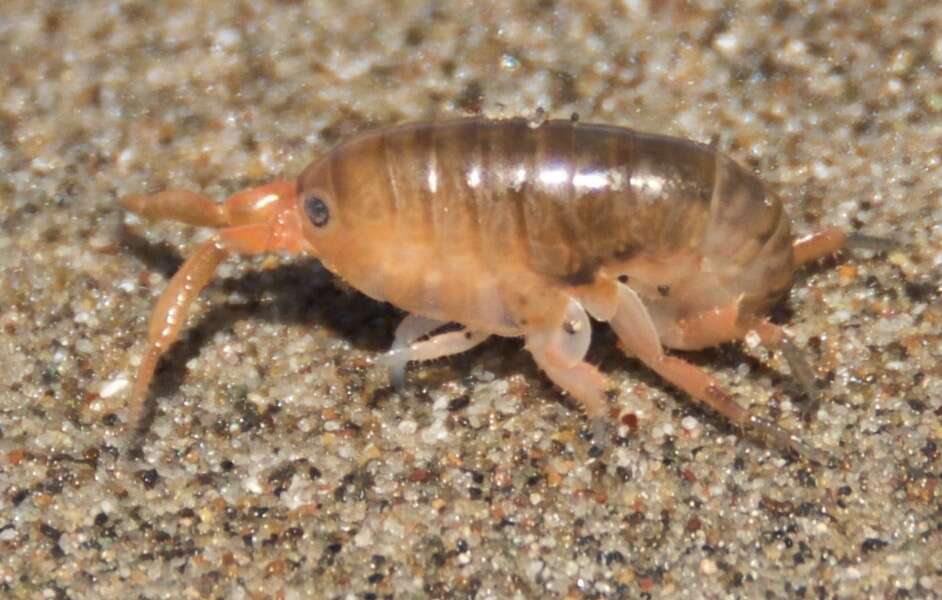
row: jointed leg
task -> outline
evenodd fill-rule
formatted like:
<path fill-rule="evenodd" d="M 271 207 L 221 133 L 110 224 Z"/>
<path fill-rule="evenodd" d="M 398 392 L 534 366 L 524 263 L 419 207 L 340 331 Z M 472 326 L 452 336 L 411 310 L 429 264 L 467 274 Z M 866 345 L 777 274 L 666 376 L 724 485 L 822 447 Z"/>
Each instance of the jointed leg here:
<path fill-rule="evenodd" d="M 894 240 L 857 233 L 846 233 L 838 228 L 829 228 L 794 241 L 793 248 L 796 264 L 801 265 L 836 252 L 846 247 L 885 251 L 891 250 L 898 245 Z"/>
<path fill-rule="evenodd" d="M 129 423 L 139 424 L 148 388 L 160 357 L 176 340 L 183 325 L 191 303 L 207 284 L 218 266 L 227 255 L 228 251 L 217 236 L 203 244 L 179 269 L 161 295 L 151 315 L 148 330 L 148 343 L 146 351 L 139 367 L 129 402 Z"/>
<path fill-rule="evenodd" d="M 793 248 L 796 264 L 804 264 L 836 252 L 845 246 L 847 239 L 846 233 L 838 228 L 829 228 L 794 241 Z"/>
<path fill-rule="evenodd" d="M 745 317 L 740 314 L 739 303 L 735 302 L 726 307 L 708 312 L 677 324 L 681 332 L 681 341 L 675 347 L 682 349 L 698 349 L 729 341 L 741 339 L 751 330 L 755 330 L 766 347 L 780 350 L 788 363 L 793 376 L 809 400 L 804 411 L 806 415 L 816 409 L 818 402 L 814 373 L 804 356 L 781 327 L 775 325 L 764 319 Z"/>
<path fill-rule="evenodd" d="M 893 240 L 857 233 L 846 233 L 838 228 L 829 228 L 795 241 L 793 248 L 796 264 L 801 265 L 833 253 L 844 248 L 862 248 L 881 251 L 892 250 L 897 244 Z M 805 418 L 814 413 L 820 404 L 815 383 L 815 377 L 812 369 L 802 354 L 782 328 L 763 320 L 757 320 L 748 327 L 755 329 L 766 346 L 779 349 L 789 364 L 792 373 L 809 400 L 803 411 Z"/>
<path fill-rule="evenodd" d="M 446 324 L 447 323 L 413 314 L 408 314 L 396 328 L 394 340 L 390 349 L 380 360 L 388 367 L 393 385 L 399 390 L 403 387 L 405 379 L 405 372 L 409 359 L 404 351 L 416 341 Z"/>
<path fill-rule="evenodd" d="M 627 351 L 637 357 L 666 380 L 685 391 L 696 400 L 702 402 L 736 424 L 754 429 L 769 438 L 778 445 L 791 448 L 807 458 L 819 462 L 826 462 L 826 454 L 802 442 L 798 437 L 783 429 L 776 424 L 751 414 L 737 403 L 721 386 L 717 381 L 701 369 L 677 357 L 666 355 L 656 337 L 652 338 L 653 324 L 644 306 L 632 290 L 624 285 L 618 310 L 610 323 Z"/>
<path fill-rule="evenodd" d="M 550 345 L 546 346 L 532 343 L 528 340 L 527 347 L 537 364 L 553 382 L 569 394 L 582 408 L 591 421 L 606 419 L 609 411 L 605 392 L 609 386 L 607 378 L 596 368 L 587 362 L 580 361 L 573 365 L 558 349 Z"/>
<path fill-rule="evenodd" d="M 562 321 L 548 331 L 531 331 L 526 334 L 526 347 L 540 367 L 552 381 L 577 401 L 591 421 L 592 430 L 597 433 L 603 431 L 608 417 L 608 404 L 605 391 L 610 387 L 607 378 L 593 366 L 583 360 L 591 341 L 591 324 L 583 307 L 575 299 L 568 299 Z"/>
<path fill-rule="evenodd" d="M 422 341 L 415 341 L 444 325 L 444 323 L 410 314 L 397 329 L 395 340 L 392 347 L 379 360 L 389 368 L 392 382 L 398 389 L 403 386 L 406 366 L 409 362 L 431 360 L 464 352 L 480 344 L 488 338 L 488 334 L 466 330 L 451 331 L 432 336 Z"/>
<path fill-rule="evenodd" d="M 129 402 L 129 422 L 139 426 L 148 388 L 159 359 L 177 339 L 184 324 L 192 303 L 209 282 L 221 262 L 232 252 L 250 252 L 270 237 L 270 228 L 266 223 L 222 230 L 198 249 L 175 274 L 157 301 L 149 322 L 147 350 L 139 367 Z"/>
<path fill-rule="evenodd" d="M 140 364 L 130 396 L 128 423 L 140 428 L 141 418 L 148 389 L 159 359 L 176 340 L 183 325 L 192 301 L 206 285 L 227 253 L 213 239 L 202 245 L 184 264 L 176 273 L 167 287 L 161 295 L 153 311 L 149 322 L 147 349 Z"/>
<path fill-rule="evenodd" d="M 394 340 L 390 350 L 397 350 L 407 347 L 419 339 L 446 325 L 446 322 L 433 319 L 414 314 L 408 314 L 400 323 L 396 329 Z"/>
<path fill-rule="evenodd" d="M 716 345 L 724 342 L 742 339 L 751 330 L 755 330 L 766 347 L 780 350 L 788 363 L 793 376 L 809 400 L 804 409 L 805 416 L 815 411 L 818 404 L 817 390 L 813 371 L 801 352 L 781 327 L 775 325 L 764 319 L 744 316 L 740 313 L 739 301 L 719 309 L 706 312 L 693 318 L 681 321 L 676 326 L 680 336 L 670 342 L 671 347 L 682 349 L 698 349 Z"/>
<path fill-rule="evenodd" d="M 814 372 L 802 353 L 794 343 L 784 329 L 766 320 L 757 319 L 751 326 L 757 332 L 761 340 L 766 347 L 780 350 L 788 363 L 793 376 L 807 397 L 808 401 L 802 411 L 805 418 L 816 412 L 820 403 L 820 399 L 817 390 Z"/>

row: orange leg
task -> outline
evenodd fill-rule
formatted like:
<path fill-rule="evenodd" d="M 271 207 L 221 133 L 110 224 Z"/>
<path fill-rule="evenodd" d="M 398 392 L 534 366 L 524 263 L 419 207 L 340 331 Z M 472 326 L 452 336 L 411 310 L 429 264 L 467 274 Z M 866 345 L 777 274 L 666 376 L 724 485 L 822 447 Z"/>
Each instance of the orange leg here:
<path fill-rule="evenodd" d="M 766 347 L 780 350 L 788 363 L 794 378 L 798 383 L 808 400 L 802 412 L 806 418 L 817 410 L 819 403 L 814 372 L 802 354 L 782 328 L 765 319 L 741 316 L 738 301 L 720 309 L 706 312 L 688 320 L 682 321 L 678 325 L 682 332 L 682 344 L 676 347 L 684 349 L 699 349 L 725 342 L 742 339 L 751 330 L 755 330 Z"/>
<path fill-rule="evenodd" d="M 846 248 L 861 248 L 876 251 L 889 251 L 899 246 L 894 240 L 857 233 L 847 233 L 837 228 L 829 228 L 795 241 L 793 249 L 796 264 L 801 265 Z M 799 350 L 781 328 L 758 318 L 750 320 L 749 327 L 755 329 L 766 346 L 781 350 L 791 369 L 792 373 L 809 399 L 803 411 L 806 419 L 815 412 L 820 404 L 815 384 L 815 377 L 812 369 Z"/>
<path fill-rule="evenodd" d="M 285 180 L 277 180 L 272 183 L 235 194 L 222 204 L 216 202 L 207 196 L 186 190 L 167 190 L 151 195 L 131 195 L 118 200 L 124 208 L 152 221 L 170 220 L 197 226 L 219 228 L 265 222 L 286 209 L 296 197 L 296 183 Z"/>
<path fill-rule="evenodd" d="M 830 228 L 804 237 L 794 242 L 793 249 L 796 264 L 801 265 L 833 253 L 843 248 L 848 240 L 845 232 L 837 228 Z"/>
<path fill-rule="evenodd" d="M 751 414 L 731 397 L 716 380 L 701 369 L 677 357 L 665 354 L 659 341 L 650 334 L 654 327 L 644 305 L 633 291 L 624 286 L 620 290 L 620 299 L 618 308 L 610 323 L 627 352 L 635 356 L 666 380 L 689 394 L 692 398 L 705 404 L 737 425 L 753 429 L 779 446 L 790 448 L 812 461 L 826 463 L 829 455 L 806 444 L 798 437 L 772 422 Z M 718 325 L 728 324 L 728 320 L 722 311 L 717 313 Z"/>
<path fill-rule="evenodd" d="M 831 254 L 845 248 L 859 248 L 877 251 L 890 251 L 899 245 L 892 239 L 884 238 L 857 233 L 846 233 L 838 228 L 830 228 L 804 237 L 794 242 L 793 247 L 796 264 L 801 265 Z"/>
<path fill-rule="evenodd" d="M 137 373 L 130 397 L 128 423 L 140 429 L 145 399 L 159 359 L 176 340 L 183 325 L 191 303 L 208 282 L 218 266 L 227 255 L 227 250 L 218 244 L 218 240 L 215 238 L 203 244 L 184 264 L 174 276 L 158 300 L 149 320 L 147 347 Z"/>
<path fill-rule="evenodd" d="M 231 253 L 252 254 L 270 251 L 302 252 L 304 248 L 301 230 L 294 214 L 294 188 L 284 181 L 234 195 L 222 206 L 203 196 L 185 191 L 167 191 L 148 197 L 134 196 L 121 200 L 124 206 L 151 219 L 171 219 L 193 224 L 225 228 L 199 247 L 174 276 L 158 300 L 149 322 L 147 347 L 131 391 L 128 422 L 139 428 L 148 389 L 160 358 L 178 338 L 192 303 L 212 277 L 220 263 Z"/>
<path fill-rule="evenodd" d="M 671 348 L 695 350 L 716 346 L 723 343 L 742 338 L 746 332 L 739 322 L 740 314 L 740 302 L 737 300 L 724 307 L 699 314 L 691 318 L 679 321 L 677 325 L 681 333 L 681 344 L 676 345 L 668 344 Z"/>
<path fill-rule="evenodd" d="M 725 342 L 742 339 L 751 330 L 755 330 L 766 347 L 780 350 L 788 363 L 793 376 L 809 400 L 803 411 L 806 417 L 815 412 L 819 403 L 814 372 L 802 354 L 782 328 L 765 319 L 741 316 L 738 301 L 723 308 L 703 313 L 691 319 L 682 321 L 678 325 L 682 332 L 682 345 L 672 346 L 683 349 L 698 349 L 716 345 Z"/>
<path fill-rule="evenodd" d="M 572 365 L 567 357 L 557 348 L 551 345 L 535 344 L 528 340 L 527 347 L 537 364 L 555 384 L 568 393 L 579 405 L 590 419 L 605 419 L 608 413 L 608 403 L 605 392 L 609 386 L 607 378 L 594 366 L 581 360 Z"/>

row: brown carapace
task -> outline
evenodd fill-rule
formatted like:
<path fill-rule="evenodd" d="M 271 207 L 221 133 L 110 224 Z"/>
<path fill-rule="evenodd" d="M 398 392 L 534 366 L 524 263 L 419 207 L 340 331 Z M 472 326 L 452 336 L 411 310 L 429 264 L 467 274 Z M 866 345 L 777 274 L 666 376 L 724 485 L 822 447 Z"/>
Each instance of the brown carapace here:
<path fill-rule="evenodd" d="M 374 299 L 390 302 L 409 314 L 397 329 L 393 346 L 382 358 L 400 383 L 407 363 L 450 355 L 470 349 L 492 335 L 523 337 L 528 351 L 548 377 L 575 399 L 595 425 L 609 417 L 608 379 L 584 359 L 591 337 L 590 317 L 611 324 L 624 349 L 668 381 L 730 420 L 818 462 L 828 456 L 772 422 L 758 417 L 741 407 L 711 375 L 664 349 L 693 350 L 737 340 L 753 330 L 767 347 L 781 349 L 806 392 L 814 394 L 813 374 L 783 330 L 762 316 L 788 291 L 798 266 L 844 247 L 848 236 L 835 228 L 795 241 L 780 201 L 727 156 L 703 144 L 611 126 L 552 120 L 536 125 L 522 119 L 472 119 L 406 124 L 361 134 L 310 164 L 295 182 L 281 180 L 233 196 L 222 205 L 193 192 L 175 191 L 123 198 L 123 206 L 150 219 L 169 219 L 219 230 L 188 259 L 163 292 L 151 316 L 147 346 L 130 398 L 130 423 L 138 423 L 157 362 L 177 338 L 191 304 L 227 255 L 277 252 L 315 256 L 334 274 Z M 451 322 L 464 328 L 438 331 Z"/>

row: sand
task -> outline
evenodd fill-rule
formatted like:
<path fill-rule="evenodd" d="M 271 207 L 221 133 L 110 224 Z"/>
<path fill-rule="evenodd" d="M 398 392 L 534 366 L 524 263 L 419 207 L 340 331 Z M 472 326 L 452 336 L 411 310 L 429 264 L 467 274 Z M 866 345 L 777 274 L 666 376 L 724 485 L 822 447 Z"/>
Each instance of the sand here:
<path fill-rule="evenodd" d="M 942 10 L 934 2 L 822 3 L 741 2 L 736 5 L 626 2 L 75 2 L 4 0 L 0 16 L 0 595 L 15 598 L 304 598 L 931 597 L 942 591 L 941 442 L 942 435 L 942 170 Z M 166 357 L 151 393 L 155 415 L 138 454 L 126 451 L 125 404 L 153 303 L 181 262 L 210 233 L 172 223 L 148 224 L 122 213 L 117 197 L 179 186 L 222 199 L 240 189 L 299 172 L 307 162 L 359 131 L 394 122 L 475 114 L 536 117 L 547 116 L 608 123 L 711 142 L 762 177 L 785 201 L 800 234 L 834 225 L 901 240 L 896 251 L 843 254 L 803 271 L 777 317 L 788 325 L 821 378 L 821 408 L 806 422 L 782 356 L 745 344 L 689 355 L 728 385 L 740 402 L 843 459 L 826 466 L 808 465 L 702 409 L 618 351 L 613 335 L 600 325 L 589 358 L 613 377 L 623 418 L 609 447 L 594 448 L 581 415 L 540 373 L 517 340 L 496 340 L 457 358 L 411 367 L 404 392 L 394 391 L 376 357 L 387 347 L 402 313 L 341 286 L 315 261 L 266 257 L 228 261 L 197 304 L 183 339 Z"/>

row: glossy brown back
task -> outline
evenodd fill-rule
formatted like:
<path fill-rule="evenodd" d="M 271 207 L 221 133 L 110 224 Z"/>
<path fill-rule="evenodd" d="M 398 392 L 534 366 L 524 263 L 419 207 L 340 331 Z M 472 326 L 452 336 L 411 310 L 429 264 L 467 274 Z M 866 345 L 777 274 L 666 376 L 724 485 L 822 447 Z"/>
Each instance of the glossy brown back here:
<path fill-rule="evenodd" d="M 365 134 L 339 147 L 329 158 L 332 183 L 340 218 L 351 225 L 370 223 L 396 231 L 397 243 L 416 246 L 416 256 L 424 249 L 442 260 L 457 256 L 475 257 L 489 270 L 524 267 L 566 284 L 590 282 L 599 266 L 638 255 L 667 257 L 686 250 L 703 251 L 708 229 L 738 231 L 746 239 L 767 239 L 783 224 L 779 201 L 767 196 L 757 180 L 708 146 L 685 140 L 608 126 L 551 120 L 535 127 L 523 119 L 493 120 L 475 118 L 445 122 L 407 124 Z M 749 253 L 732 259 L 748 263 Z"/>

